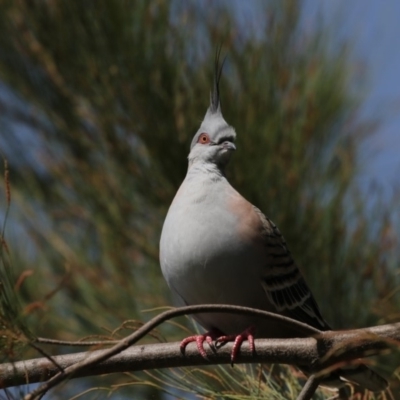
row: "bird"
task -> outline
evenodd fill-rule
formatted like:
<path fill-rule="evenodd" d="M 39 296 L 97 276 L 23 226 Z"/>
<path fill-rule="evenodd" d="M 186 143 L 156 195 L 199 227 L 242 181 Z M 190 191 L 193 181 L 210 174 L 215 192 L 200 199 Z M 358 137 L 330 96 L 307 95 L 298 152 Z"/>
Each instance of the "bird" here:
<path fill-rule="evenodd" d="M 169 287 L 184 305 L 221 304 L 244 306 L 280 314 L 305 323 L 322 331 L 332 330 L 322 316 L 316 301 L 293 257 L 284 238 L 275 224 L 255 206 L 243 197 L 229 182 L 226 175 L 226 169 L 232 155 L 236 150 L 236 133 L 234 128 L 227 123 L 222 115 L 219 86 L 223 64 L 219 63 L 220 52 L 216 51 L 214 67 L 214 81 L 209 106 L 199 128 L 191 141 L 187 173 L 170 206 L 163 225 L 160 241 L 160 263 L 162 272 Z M 182 341 L 181 346 L 182 351 L 189 342 L 196 342 L 198 350 L 205 358 L 204 342 L 236 339 L 235 345 L 247 339 L 254 347 L 254 337 L 265 338 L 283 338 L 300 337 L 305 335 L 286 325 L 257 317 L 222 313 L 205 313 L 195 315 L 195 319 L 209 332 L 192 336 Z M 339 387 L 349 381 L 374 392 L 383 391 L 387 386 L 386 380 L 363 364 L 339 370 L 325 379 L 329 386 Z"/>

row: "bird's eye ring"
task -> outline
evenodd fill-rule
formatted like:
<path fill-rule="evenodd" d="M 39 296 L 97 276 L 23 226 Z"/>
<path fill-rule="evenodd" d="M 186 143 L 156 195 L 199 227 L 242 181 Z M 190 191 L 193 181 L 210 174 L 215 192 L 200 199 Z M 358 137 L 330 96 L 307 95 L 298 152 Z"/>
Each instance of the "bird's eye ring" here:
<path fill-rule="evenodd" d="M 207 133 L 203 133 L 199 136 L 198 141 L 198 143 L 202 144 L 206 144 L 210 143 L 210 140 L 211 142 L 209 135 Z"/>

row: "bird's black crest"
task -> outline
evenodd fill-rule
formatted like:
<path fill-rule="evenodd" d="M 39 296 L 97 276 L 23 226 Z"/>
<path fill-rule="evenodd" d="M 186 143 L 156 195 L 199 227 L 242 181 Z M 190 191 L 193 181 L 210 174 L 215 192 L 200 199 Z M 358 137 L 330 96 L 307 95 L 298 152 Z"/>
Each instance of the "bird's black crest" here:
<path fill-rule="evenodd" d="M 221 46 L 219 46 L 216 50 L 214 68 L 214 84 L 213 91 L 211 94 L 210 110 L 212 113 L 216 113 L 220 107 L 219 84 L 221 78 L 223 67 L 226 58 L 225 56 L 220 66 L 220 60 Z"/>

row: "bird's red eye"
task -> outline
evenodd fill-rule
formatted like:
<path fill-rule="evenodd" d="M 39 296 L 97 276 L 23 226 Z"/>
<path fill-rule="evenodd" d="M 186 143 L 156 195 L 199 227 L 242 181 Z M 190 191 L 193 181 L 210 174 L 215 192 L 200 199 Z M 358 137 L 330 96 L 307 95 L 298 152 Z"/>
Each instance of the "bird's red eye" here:
<path fill-rule="evenodd" d="M 199 136 L 198 143 L 202 144 L 206 144 L 210 143 L 210 138 L 208 134 L 207 133 L 203 133 Z"/>

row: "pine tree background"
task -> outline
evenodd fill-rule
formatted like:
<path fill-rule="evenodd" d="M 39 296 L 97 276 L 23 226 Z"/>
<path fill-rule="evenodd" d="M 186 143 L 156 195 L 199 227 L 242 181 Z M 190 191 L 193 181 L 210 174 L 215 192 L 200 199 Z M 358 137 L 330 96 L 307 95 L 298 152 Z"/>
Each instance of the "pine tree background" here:
<path fill-rule="evenodd" d="M 364 93 L 353 84 L 354 74 L 349 58 L 351 50 L 347 43 L 332 45 L 332 32 L 317 23 L 311 30 L 304 27 L 301 2 L 285 1 L 258 2 L 260 26 L 238 17 L 229 2 L 217 1 L 61 1 L 1 0 L 0 11 L 0 149 L 9 166 L 12 198 L 4 233 L 26 324 L 34 335 L 73 341 L 89 335 L 108 335 L 127 320 L 148 320 L 154 313 L 143 310 L 174 304 L 158 263 L 158 243 L 165 212 L 186 173 L 189 144 L 208 107 L 215 50 L 220 44 L 227 57 L 221 84 L 222 108 L 226 121 L 237 129 L 237 150 L 227 173 L 233 185 L 278 225 L 312 289 L 327 321 L 336 329 L 361 327 L 397 320 L 399 311 L 396 236 L 397 227 L 377 202 L 372 207 L 357 189 L 356 179 L 363 166 L 358 155 L 361 143 L 376 132 L 379 120 L 359 116 Z M 163 398 L 166 381 L 154 385 L 154 376 L 139 374 L 86 379 L 67 384 L 58 392 L 61 399 L 68 389 L 70 396 L 100 385 L 112 390 L 112 398 Z M 291 398 L 278 383 L 282 372 L 279 368 L 269 385 L 276 398 Z M 183 333 L 169 325 L 160 329 L 166 340 L 178 340 Z M 222 369 L 213 369 L 215 380 L 234 379 Z M 18 353 L 20 359 L 39 355 L 23 346 Z M 251 395 L 249 387 L 232 386 L 234 394 Z M 201 391 L 202 379 L 180 393 Z M 90 391 L 85 398 L 102 398 L 103 392 Z M 7 202 L 3 195 L 0 215 L 6 216 Z M 10 352 L 4 346 L 3 361 L 10 359 Z M 136 325 L 132 323 L 120 335 Z"/>

